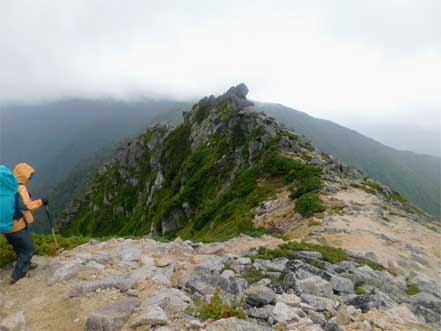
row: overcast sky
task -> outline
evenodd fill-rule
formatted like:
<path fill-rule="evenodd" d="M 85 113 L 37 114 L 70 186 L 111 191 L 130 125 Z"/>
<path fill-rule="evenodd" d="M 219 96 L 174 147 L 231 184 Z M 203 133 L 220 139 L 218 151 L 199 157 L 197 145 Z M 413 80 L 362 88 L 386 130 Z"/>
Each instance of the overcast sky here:
<path fill-rule="evenodd" d="M 316 116 L 332 120 L 362 132 L 390 145 L 440 155 L 441 99 L 441 0 L 371 0 L 367 1 L 347 0 L 265 0 L 177 1 L 121 0 L 0 0 L 0 103 L 59 99 L 65 97 L 100 97 L 133 98 L 148 96 L 191 98 L 220 93 L 233 84 L 245 82 L 250 89 L 250 98 L 281 103 Z"/>

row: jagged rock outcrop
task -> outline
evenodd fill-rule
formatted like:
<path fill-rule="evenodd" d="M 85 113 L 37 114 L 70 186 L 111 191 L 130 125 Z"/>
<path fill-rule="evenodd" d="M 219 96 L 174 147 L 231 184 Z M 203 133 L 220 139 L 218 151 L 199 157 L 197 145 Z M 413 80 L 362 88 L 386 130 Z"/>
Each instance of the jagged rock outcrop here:
<path fill-rule="evenodd" d="M 121 234 L 148 234 L 166 236 L 182 235 L 188 238 L 218 239 L 223 227 L 230 222 L 234 223 L 226 237 L 230 237 L 251 227 L 251 219 L 248 210 L 253 209 L 282 185 L 286 185 L 297 191 L 293 200 L 311 192 L 305 199 L 306 204 L 314 203 L 320 208 L 313 193 L 318 193 L 320 189 L 331 189 L 320 184 L 320 179 L 333 180 L 338 176 L 360 178 L 361 174 L 327 155 L 315 150 L 306 140 L 279 124 L 272 118 L 256 111 L 252 103 L 246 99 L 248 88 L 243 84 L 239 84 L 218 97 L 211 96 L 204 98 L 194 105 L 191 112 L 184 113 L 184 123 L 176 128 L 159 125 L 151 128 L 143 135 L 122 145 L 111 162 L 100 169 L 90 185 L 88 191 L 75 200 L 60 223 L 61 231 L 66 234 L 100 235 Z M 383 187 L 383 193 L 388 196 L 393 193 Z M 242 193 L 240 188 L 247 188 Z"/>

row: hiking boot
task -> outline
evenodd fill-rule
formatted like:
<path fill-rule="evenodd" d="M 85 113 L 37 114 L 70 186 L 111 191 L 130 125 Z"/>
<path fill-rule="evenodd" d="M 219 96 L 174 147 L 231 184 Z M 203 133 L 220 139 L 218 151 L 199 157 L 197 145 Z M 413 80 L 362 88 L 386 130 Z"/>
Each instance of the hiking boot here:
<path fill-rule="evenodd" d="M 36 263 L 31 263 L 29 267 L 29 270 L 33 270 L 37 268 L 38 266 L 38 264 Z"/>
<path fill-rule="evenodd" d="M 12 278 L 11 278 L 9 282 L 10 285 L 14 285 L 18 280 L 16 280 Z"/>

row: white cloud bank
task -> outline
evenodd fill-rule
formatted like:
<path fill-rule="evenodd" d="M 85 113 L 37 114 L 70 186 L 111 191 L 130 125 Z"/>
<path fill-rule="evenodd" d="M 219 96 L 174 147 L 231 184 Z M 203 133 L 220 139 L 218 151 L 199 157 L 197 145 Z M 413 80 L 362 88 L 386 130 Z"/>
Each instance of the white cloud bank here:
<path fill-rule="evenodd" d="M 245 81 L 251 90 L 250 97 L 258 100 L 278 102 L 306 111 L 312 115 L 331 119 L 368 133 L 377 126 L 405 128 L 417 127 L 439 146 L 441 102 L 441 0 L 378 0 L 364 1 L 342 0 L 211 1 L 63 0 L 1 0 L 0 8 L 0 102 L 47 100 L 76 96 L 129 98 L 143 96 L 159 96 L 186 98 L 220 93 L 233 84 Z"/>

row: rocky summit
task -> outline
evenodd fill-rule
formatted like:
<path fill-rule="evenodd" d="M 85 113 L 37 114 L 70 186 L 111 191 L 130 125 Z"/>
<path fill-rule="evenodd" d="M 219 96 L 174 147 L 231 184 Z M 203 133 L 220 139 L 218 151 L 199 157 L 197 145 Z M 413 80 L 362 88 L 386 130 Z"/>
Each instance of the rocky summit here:
<path fill-rule="evenodd" d="M 98 169 L 87 190 L 77 197 L 65 213 L 58 231 L 66 236 L 81 235 L 95 238 L 53 257 L 36 256 L 39 267 L 13 286 L 5 286 L 11 268 L 0 269 L 0 330 L 112 331 L 145 330 L 171 331 L 192 330 L 218 331 L 225 330 L 336 331 L 367 330 L 378 331 L 441 330 L 440 253 L 441 231 L 440 222 L 410 204 L 398 193 L 312 147 L 307 140 L 256 109 L 247 98 L 248 88 L 242 83 L 217 97 L 212 96 L 202 99 L 184 114 L 184 123 L 177 127 L 158 125 L 119 147 L 112 160 Z"/>

